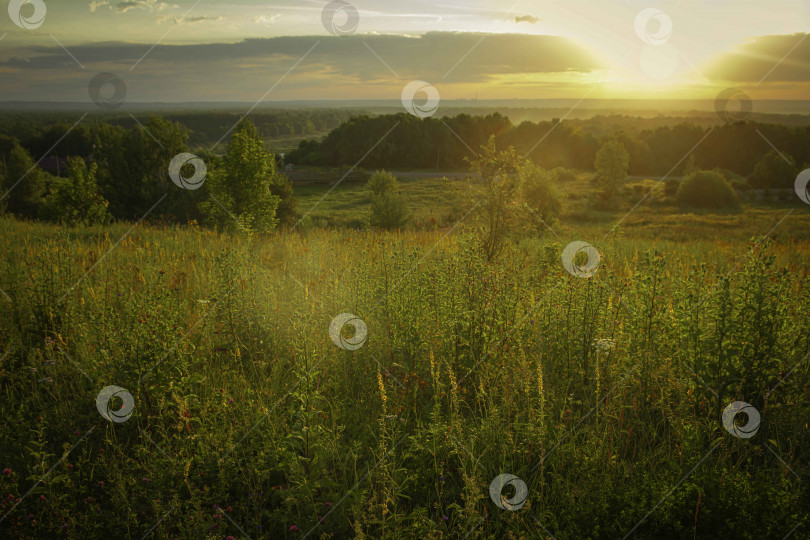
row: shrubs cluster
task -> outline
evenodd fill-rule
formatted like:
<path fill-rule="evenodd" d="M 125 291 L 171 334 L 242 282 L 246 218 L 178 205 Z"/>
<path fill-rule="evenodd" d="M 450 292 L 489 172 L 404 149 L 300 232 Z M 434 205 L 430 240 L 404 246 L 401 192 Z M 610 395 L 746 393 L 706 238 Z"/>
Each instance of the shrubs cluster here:
<path fill-rule="evenodd" d="M 739 201 L 736 194 L 724 176 L 718 172 L 699 170 L 687 175 L 679 186 L 676 195 L 676 201 L 681 208 L 711 209 L 734 209 L 739 207 Z"/>

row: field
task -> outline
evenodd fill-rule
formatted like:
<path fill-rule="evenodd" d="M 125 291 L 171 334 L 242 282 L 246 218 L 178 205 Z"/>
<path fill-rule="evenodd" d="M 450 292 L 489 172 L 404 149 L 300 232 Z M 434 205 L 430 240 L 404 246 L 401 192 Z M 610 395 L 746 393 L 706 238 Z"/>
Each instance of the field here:
<path fill-rule="evenodd" d="M 739 214 L 682 214 L 671 208 L 642 206 L 610 233 L 624 213 L 577 212 L 577 202 L 590 188 L 583 178 L 565 187 L 566 211 L 551 231 L 511 239 L 497 262 L 486 262 L 475 247 L 475 222 L 455 226 L 456 197 L 443 181 L 401 181 L 420 227 L 388 233 L 361 228 L 367 206 L 361 186 L 340 186 L 315 209 L 302 231 L 231 237 L 193 226 L 117 225 L 72 228 L 0 218 L 0 310 L 2 439 L 0 445 L 0 535 L 9 537 L 302 538 L 779 538 L 806 538 L 810 520 L 808 439 L 810 351 L 810 216 L 805 205 L 746 206 Z M 560 263 L 564 246 L 575 240 L 586 240 L 600 251 L 600 268 L 590 280 L 573 276 Z M 756 437 L 734 436 L 721 422 L 722 411 L 735 400 L 751 403 L 762 417 Z M 515 474 L 527 487 L 525 507 L 513 513 L 490 498 L 490 484 L 499 474 Z M 114 384 L 132 394 L 132 416 L 106 420 L 96 402 L 101 390 Z M 296 187 L 298 211 L 308 212 L 327 188 Z M 518 480 L 500 493 L 513 502 L 524 497 Z M 330 323 L 345 312 L 356 317 L 330 331 Z M 107 416 L 119 408 L 118 397 L 108 403 Z"/>

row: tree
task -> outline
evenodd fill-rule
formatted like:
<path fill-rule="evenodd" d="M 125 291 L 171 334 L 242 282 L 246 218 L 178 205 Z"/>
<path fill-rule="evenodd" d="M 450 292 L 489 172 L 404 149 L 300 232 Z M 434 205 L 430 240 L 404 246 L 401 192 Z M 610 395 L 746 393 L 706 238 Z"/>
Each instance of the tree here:
<path fill-rule="evenodd" d="M 602 196 L 604 200 L 609 201 L 613 199 L 618 192 L 619 187 L 626 181 L 629 168 L 629 156 L 623 144 L 615 139 L 610 139 L 601 146 L 596 155 L 595 164 L 596 174 L 593 181 L 602 188 Z"/>
<path fill-rule="evenodd" d="M 88 167 L 81 157 L 73 157 L 68 159 L 68 178 L 56 178 L 42 208 L 42 217 L 71 225 L 80 224 L 86 225 L 105 224 L 110 221 L 111 217 L 107 209 L 109 203 L 99 194 L 96 176 L 97 164 L 93 163 Z"/>
<path fill-rule="evenodd" d="M 753 188 L 765 189 L 792 188 L 794 184 L 798 172 L 793 159 L 790 155 L 784 157 L 775 151 L 768 151 L 756 165 L 751 175 L 748 177 L 747 181 Z"/>
<path fill-rule="evenodd" d="M 386 171 L 377 171 L 368 181 L 367 186 L 372 202 L 370 220 L 371 225 L 387 229 L 395 229 L 402 228 L 410 218 L 410 213 L 404 198 L 399 191 L 399 187 L 396 177 Z"/>
<path fill-rule="evenodd" d="M 201 207 L 219 227 L 231 230 L 237 229 L 263 232 L 273 230 L 278 223 L 277 212 L 281 198 L 272 193 L 272 185 L 282 182 L 276 167 L 276 161 L 274 155 L 266 150 L 261 137 L 255 125 L 245 121 L 234 133 L 223 158 L 221 167 L 209 174 L 205 184 L 213 200 L 201 203 Z"/>
<path fill-rule="evenodd" d="M 167 175 L 168 165 L 177 154 L 187 151 L 188 132 L 179 124 L 160 117 L 153 117 L 143 126 L 128 130 L 120 126 L 103 123 L 95 127 L 95 158 L 99 165 L 98 182 L 102 194 L 110 203 L 110 212 L 114 217 L 137 220 L 167 192 L 171 195 L 161 206 L 161 211 L 179 215 L 184 212 L 196 195 L 186 190 L 176 189 Z"/>
<path fill-rule="evenodd" d="M 27 150 L 14 141 L 8 160 L 5 178 L 2 188 L 3 194 L 1 195 L 8 211 L 15 214 L 26 217 L 37 217 L 46 189 L 48 181 L 48 175 L 37 166 Z"/>
<path fill-rule="evenodd" d="M 533 222 L 536 229 L 540 230 L 544 227 L 552 225 L 560 215 L 562 208 L 562 203 L 559 193 L 554 185 L 554 181 L 557 177 L 554 171 L 548 171 L 536 166 L 530 162 L 526 162 L 520 170 L 521 193 L 524 202 L 529 211 L 528 221 Z"/>
<path fill-rule="evenodd" d="M 698 170 L 685 177 L 678 189 L 676 196 L 677 203 L 683 208 L 726 209 L 739 208 L 739 202 L 736 194 L 723 175 L 715 171 Z"/>
<path fill-rule="evenodd" d="M 495 136 L 491 135 L 486 144 L 482 146 L 476 158 L 470 161 L 471 168 L 479 173 L 483 181 L 483 207 L 485 215 L 485 225 L 482 238 L 482 249 L 488 261 L 494 260 L 503 248 L 504 240 L 514 224 L 518 208 L 515 202 L 519 187 L 520 177 L 519 172 L 523 166 L 524 161 L 511 146 L 506 150 L 498 151 L 495 144 Z"/>

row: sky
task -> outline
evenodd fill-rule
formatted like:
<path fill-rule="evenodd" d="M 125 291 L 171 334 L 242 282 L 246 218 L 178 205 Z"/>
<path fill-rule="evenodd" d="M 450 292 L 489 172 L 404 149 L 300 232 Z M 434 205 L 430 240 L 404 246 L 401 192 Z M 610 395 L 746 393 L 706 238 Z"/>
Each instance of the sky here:
<path fill-rule="evenodd" d="M 628 0 L 524 0 L 500 2 L 489 0 L 337 0 L 337 4 L 319 0 L 276 1 L 148 0 L 4 0 L 7 10 L 0 14 L 0 101 L 89 101 L 88 84 L 100 72 L 111 72 L 124 82 L 127 102 L 241 101 L 383 99 L 398 100 L 404 87 L 414 80 L 427 81 L 445 99 L 663 98 L 713 98 L 725 88 L 737 87 L 755 99 L 810 99 L 810 39 L 805 40 L 810 20 L 810 0 L 674 0 L 669 2 Z"/>

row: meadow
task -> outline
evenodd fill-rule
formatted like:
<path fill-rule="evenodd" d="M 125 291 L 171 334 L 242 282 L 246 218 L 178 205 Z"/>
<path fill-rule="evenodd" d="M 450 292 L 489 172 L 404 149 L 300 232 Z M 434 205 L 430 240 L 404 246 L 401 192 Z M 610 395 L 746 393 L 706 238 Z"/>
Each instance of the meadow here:
<path fill-rule="evenodd" d="M 476 247 L 476 222 L 456 225 L 454 196 L 436 189 L 437 180 L 402 181 L 422 227 L 389 233 L 360 227 L 367 203 L 353 186 L 337 188 L 297 232 L 230 236 L 198 227 L 119 223 L 104 227 L 70 227 L 0 218 L 1 343 L 0 536 L 19 538 L 556 538 L 806 538 L 810 529 L 809 389 L 810 284 L 808 269 L 810 218 L 805 205 L 748 206 L 734 214 L 687 214 L 645 204 L 610 232 L 623 213 L 576 212 L 585 184 L 566 187 L 567 209 L 551 230 L 510 238 L 499 259 L 487 263 Z M 574 240 L 586 240 L 600 251 L 600 266 L 589 280 L 572 275 L 561 264 L 562 248 Z M 736 437 L 721 421 L 723 410 L 735 400 L 752 404 L 762 417 L 755 437 Z M 490 497 L 491 482 L 500 474 L 513 474 L 526 485 L 525 505 L 514 510 Z M 132 395 L 132 414 L 109 422 L 96 401 L 106 386 L 118 386 Z M 299 211 L 306 212 L 325 192 L 324 188 L 296 187 Z M 500 493 L 508 501 L 524 497 L 517 482 Z M 110 400 L 108 417 L 126 400 Z"/>

